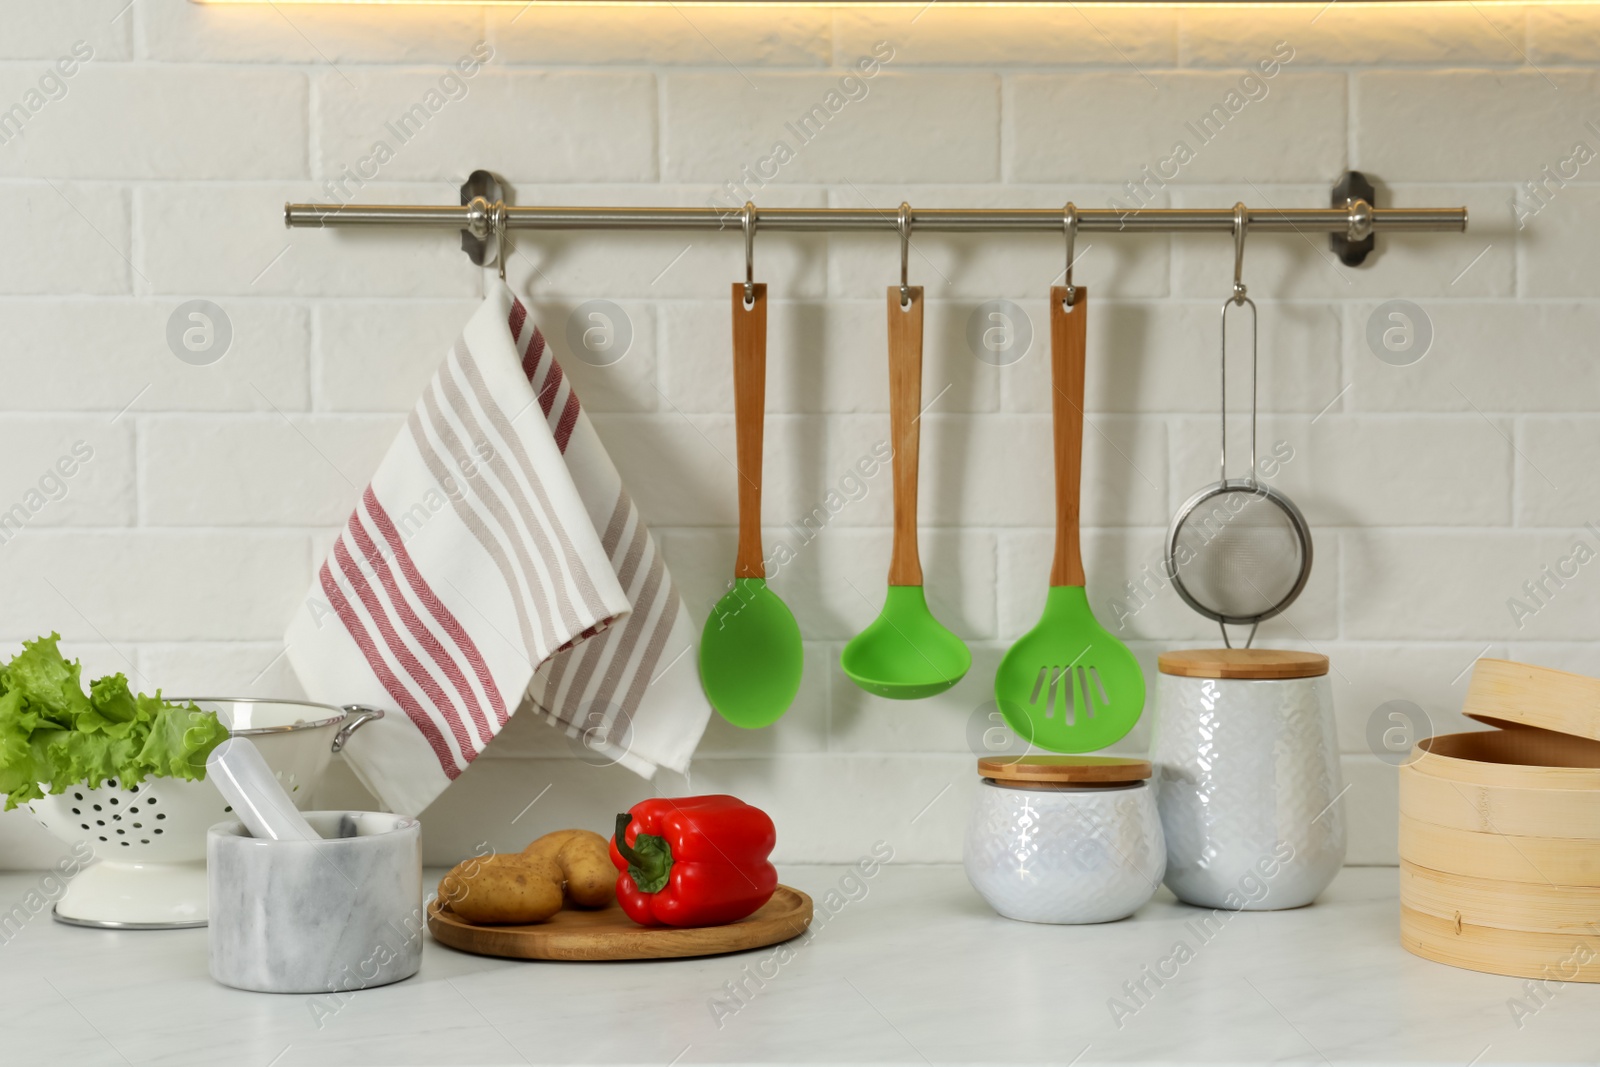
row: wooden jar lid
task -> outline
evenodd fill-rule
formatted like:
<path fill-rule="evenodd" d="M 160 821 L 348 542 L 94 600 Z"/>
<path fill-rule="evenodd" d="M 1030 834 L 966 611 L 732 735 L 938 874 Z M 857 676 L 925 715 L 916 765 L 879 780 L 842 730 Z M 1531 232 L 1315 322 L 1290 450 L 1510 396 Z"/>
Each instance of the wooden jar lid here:
<path fill-rule="evenodd" d="M 1323 654 L 1285 650 L 1251 649 L 1197 649 L 1193 650 L 1175 650 L 1161 653 L 1158 659 L 1159 671 L 1164 674 L 1183 677 L 1261 680 L 1307 678 L 1327 675 L 1329 668 L 1329 658 Z"/>
<path fill-rule="evenodd" d="M 1498 727 L 1517 726 L 1533 727 L 1600 741 L 1600 679 L 1558 670 L 1491 658 L 1481 658 L 1475 663 L 1463 710 L 1467 717 Z"/>
<path fill-rule="evenodd" d="M 1152 777 L 1152 767 L 1148 761 L 1117 757 L 1083 756 L 1042 756 L 988 757 L 978 759 L 979 776 L 999 782 L 1051 787 L 1076 786 L 1108 786 L 1135 783 Z"/>

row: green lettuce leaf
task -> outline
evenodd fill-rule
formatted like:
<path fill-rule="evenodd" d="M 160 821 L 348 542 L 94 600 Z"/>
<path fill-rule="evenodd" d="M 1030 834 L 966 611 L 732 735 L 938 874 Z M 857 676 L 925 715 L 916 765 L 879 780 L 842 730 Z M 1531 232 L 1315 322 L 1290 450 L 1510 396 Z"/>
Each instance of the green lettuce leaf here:
<path fill-rule="evenodd" d="M 89 702 L 82 689 L 79 663 L 66 661 L 57 650 L 58 634 L 53 633 L 48 637 L 24 643 L 24 651 L 12 659 L 0 673 L 0 683 L 6 691 L 21 691 L 23 698 L 39 715 L 49 718 L 61 726 L 73 726 L 78 715 L 90 708 Z"/>
<path fill-rule="evenodd" d="M 125 736 L 139 717 L 137 704 L 124 675 L 119 672 L 99 679 L 92 683 L 90 693 L 90 703 L 97 718 L 106 724 L 104 728 L 114 733 L 121 727 L 120 736 Z"/>
<path fill-rule="evenodd" d="M 154 700 L 160 704 L 138 756 L 138 763 L 155 775 L 191 780 L 204 779 L 208 755 L 229 735 L 215 714 L 201 711 L 196 705 L 176 705 L 160 703 L 159 692 Z M 140 697 L 141 705 L 152 698 Z"/>
<path fill-rule="evenodd" d="M 38 723 L 38 716 L 25 706 L 21 691 L 13 690 L 0 695 L 0 791 L 17 802 L 40 798 L 44 795 L 38 790 L 38 782 L 43 775 L 35 762 L 31 740 Z M 7 808 L 15 805 L 8 800 Z"/>
<path fill-rule="evenodd" d="M 96 788 L 113 777 L 121 787 L 132 788 L 151 776 L 199 780 L 205 777 L 207 756 L 229 734 L 216 715 L 196 706 L 171 704 L 160 697 L 134 694 L 120 672 L 94 681 L 85 695 L 78 661 L 66 661 L 57 648 L 58 634 L 24 643 L 24 650 L 0 669 L 0 793 L 6 794 L 6 809 L 81 785 Z"/>

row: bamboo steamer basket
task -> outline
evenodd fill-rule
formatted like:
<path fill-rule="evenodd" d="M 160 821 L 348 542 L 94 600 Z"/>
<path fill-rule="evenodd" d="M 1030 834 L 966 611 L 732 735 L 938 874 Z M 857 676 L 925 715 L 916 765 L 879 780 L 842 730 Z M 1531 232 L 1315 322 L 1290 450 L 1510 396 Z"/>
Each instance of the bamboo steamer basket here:
<path fill-rule="evenodd" d="M 1600 679 L 1487 658 L 1476 663 L 1464 713 L 1497 729 L 1432 737 L 1421 741 L 1400 773 L 1401 937 L 1403 946 L 1416 955 L 1458 967 L 1520 977 L 1600 983 Z"/>

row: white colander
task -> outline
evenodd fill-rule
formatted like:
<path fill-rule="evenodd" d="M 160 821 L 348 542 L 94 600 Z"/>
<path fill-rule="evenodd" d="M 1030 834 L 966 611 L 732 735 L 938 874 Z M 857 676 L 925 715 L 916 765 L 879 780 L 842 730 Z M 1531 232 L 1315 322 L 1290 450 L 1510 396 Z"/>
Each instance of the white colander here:
<path fill-rule="evenodd" d="M 130 790 L 110 778 L 99 788 L 74 787 L 26 805 L 39 824 L 70 845 L 87 842 L 97 859 L 74 876 L 54 910 L 56 920 L 78 925 L 127 929 L 196 927 L 207 921 L 206 830 L 232 818 L 232 809 L 211 782 L 152 777 Z M 331 758 L 359 726 L 384 712 L 352 704 L 343 708 L 307 702 L 212 698 L 178 701 L 216 712 L 233 736 L 249 736 L 298 808 L 305 809 Z"/>

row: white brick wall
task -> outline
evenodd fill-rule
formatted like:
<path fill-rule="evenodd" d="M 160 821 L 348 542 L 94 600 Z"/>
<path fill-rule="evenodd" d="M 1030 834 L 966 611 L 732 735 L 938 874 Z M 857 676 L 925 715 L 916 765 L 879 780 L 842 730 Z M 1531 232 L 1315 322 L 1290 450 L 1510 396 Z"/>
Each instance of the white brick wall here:
<path fill-rule="evenodd" d="M 1505 604 L 1600 518 L 1597 332 L 1600 328 L 1600 161 L 1550 184 L 1521 227 L 1507 201 L 1600 131 L 1600 13 L 1585 7 L 1393 8 L 696 8 L 200 6 L 181 0 L 0 0 L 0 113 L 23 100 L 81 40 L 93 53 L 0 149 L 0 510 L 21 499 L 78 440 L 95 454 L 0 552 L 0 643 L 58 628 L 92 674 L 121 669 L 170 692 L 296 693 L 278 636 L 330 537 L 483 285 L 449 232 L 284 230 L 280 203 L 340 196 L 365 201 L 450 203 L 471 168 L 500 170 L 523 203 L 702 205 L 786 140 L 797 151 L 753 197 L 765 205 L 1105 206 L 1285 42 L 1294 54 L 1168 183 L 1147 193 L 1154 205 L 1317 205 L 1346 165 L 1370 170 L 1389 205 L 1468 205 L 1470 233 L 1388 238 L 1367 268 L 1343 268 L 1320 235 L 1251 237 L 1245 275 L 1261 308 L 1263 440 L 1296 449 L 1278 480 L 1315 523 L 1318 567 L 1300 603 L 1262 630 L 1265 643 L 1317 647 L 1331 655 L 1355 862 L 1394 861 L 1394 773 L 1367 750 L 1367 720 L 1385 700 L 1412 699 L 1453 730 L 1469 664 L 1485 652 L 1600 674 L 1597 572 L 1587 569 L 1519 625 Z M 1051 549 L 1045 291 L 1063 267 L 1060 240 L 917 236 L 910 273 L 929 295 L 928 396 L 947 388 L 924 421 L 923 556 L 934 610 L 973 643 L 973 675 L 942 698 L 905 706 L 863 695 L 837 672 L 839 648 L 874 613 L 887 562 L 890 509 L 886 471 L 774 580 L 811 640 L 800 701 L 776 728 L 751 733 L 712 723 L 692 787 L 732 790 L 772 808 L 787 861 L 848 859 L 882 836 L 907 860 L 954 860 L 973 774 L 969 746 L 998 657 L 1040 610 Z M 726 306 L 743 254 L 733 234 L 521 234 L 510 276 L 563 356 L 573 309 L 598 296 L 621 305 L 634 327 L 628 356 L 610 367 L 565 363 L 662 542 L 697 617 L 725 587 L 732 555 L 734 507 Z M 1090 598 L 1108 620 L 1126 582 L 1156 561 L 1171 510 L 1215 473 L 1216 309 L 1229 284 L 1229 243 L 1220 237 L 1084 237 L 1076 280 L 1094 294 L 1084 503 Z M 809 512 L 887 431 L 882 296 L 899 271 L 891 237 L 758 237 L 757 269 L 772 291 L 767 536 Z M 452 859 L 485 839 L 508 847 L 549 826 L 604 822 L 645 788 L 625 772 L 588 769 L 541 723 L 519 720 L 428 816 L 430 860 Z M 232 350 L 209 367 L 179 362 L 165 342 L 172 309 L 194 297 L 219 303 L 234 327 Z M 1365 328 L 1380 303 L 1399 297 L 1422 306 L 1435 333 L 1426 359 L 1393 368 L 1369 351 Z M 1032 350 L 1005 368 L 976 360 L 965 337 L 974 307 L 1009 299 L 1033 318 Z M 1128 621 L 1126 633 L 1148 671 L 1161 648 L 1216 642 L 1169 588 Z M 808 144 L 786 130 L 870 54 L 893 54 Z M 0 817 L 0 867 L 38 863 L 55 848 L 26 818 Z M 449 102 L 403 145 L 385 127 L 442 84 Z M 346 178 L 382 138 L 396 151 L 357 184 Z M 326 803 L 365 803 L 342 769 L 326 790 Z M 459 89 L 440 81 L 471 54 L 491 56 Z M 510 820 L 549 783 L 535 816 Z"/>

